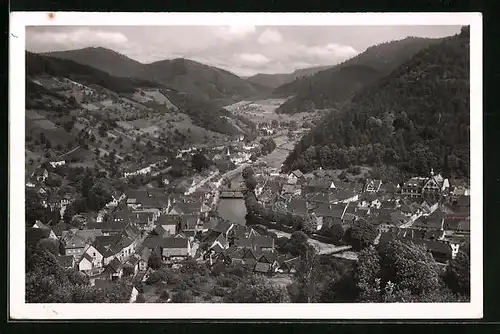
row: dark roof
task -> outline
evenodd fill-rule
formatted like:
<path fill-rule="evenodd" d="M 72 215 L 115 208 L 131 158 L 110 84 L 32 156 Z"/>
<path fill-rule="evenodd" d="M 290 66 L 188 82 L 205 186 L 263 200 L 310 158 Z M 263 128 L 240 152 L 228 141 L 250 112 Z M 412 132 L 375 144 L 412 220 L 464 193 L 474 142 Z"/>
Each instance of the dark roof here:
<path fill-rule="evenodd" d="M 293 173 L 296 177 L 300 178 L 304 176 L 304 175 L 301 171 L 297 169 L 297 170 L 292 171 L 292 175 Z"/>
<path fill-rule="evenodd" d="M 446 218 L 445 219 L 443 225 L 443 229 L 448 230 L 470 231 L 470 221 L 468 217 L 459 217 L 451 216 Z"/>
<path fill-rule="evenodd" d="M 238 247 L 245 248 L 251 248 L 252 246 L 252 241 L 251 239 L 243 238 L 239 238 L 234 241 L 234 245 Z"/>
<path fill-rule="evenodd" d="M 267 273 L 268 272 L 271 270 L 271 265 L 267 263 L 265 263 L 257 262 L 255 265 L 254 270 L 257 272 Z"/>
<path fill-rule="evenodd" d="M 121 263 L 118 258 L 115 257 L 109 262 L 108 267 L 109 268 L 115 272 L 118 272 L 121 267 Z"/>
<path fill-rule="evenodd" d="M 263 247 L 274 247 L 274 240 L 272 237 L 266 236 L 262 236 L 258 235 L 260 236 L 255 236 L 250 239 L 252 239 L 252 243 L 254 246 Z"/>
<path fill-rule="evenodd" d="M 87 261 L 92 262 L 93 259 L 92 258 L 88 253 L 84 253 L 81 259 L 80 258 L 80 262 L 84 259 L 89 260 Z"/>
<path fill-rule="evenodd" d="M 103 223 L 105 222 L 99 223 L 95 222 L 97 223 L 88 222 L 86 226 L 87 229 L 96 229 L 112 231 L 118 231 L 125 230 L 128 224 L 128 222 L 121 222 Z"/>
<path fill-rule="evenodd" d="M 160 225 L 175 225 L 179 223 L 180 221 L 179 216 L 173 215 L 160 215 L 157 220 L 157 224 Z"/>
<path fill-rule="evenodd" d="M 324 179 L 314 178 L 309 181 L 307 185 L 308 187 L 312 188 L 325 190 L 330 189 L 331 185 L 333 181 Z"/>
<path fill-rule="evenodd" d="M 307 201 L 304 199 L 294 199 L 289 202 L 287 206 L 287 210 L 293 214 L 306 214 L 308 210 L 307 205 Z"/>
<path fill-rule="evenodd" d="M 187 229 L 191 230 L 196 228 L 197 222 L 199 217 L 198 215 L 188 214 L 189 215 L 184 215 L 180 217 L 181 219 L 181 229 Z"/>
<path fill-rule="evenodd" d="M 329 217 L 342 219 L 344 212 L 346 208 L 347 204 L 332 204 L 324 203 L 319 206 L 314 210 L 312 211 L 317 215 L 315 216 L 324 217 Z"/>
<path fill-rule="evenodd" d="M 224 221 L 220 222 L 211 230 L 213 231 L 221 233 L 226 233 L 229 229 L 231 227 L 231 223 Z"/>
<path fill-rule="evenodd" d="M 164 248 L 187 248 L 188 246 L 188 239 L 180 238 L 170 237 L 168 238 L 163 238 L 161 241 L 161 247 Z"/>

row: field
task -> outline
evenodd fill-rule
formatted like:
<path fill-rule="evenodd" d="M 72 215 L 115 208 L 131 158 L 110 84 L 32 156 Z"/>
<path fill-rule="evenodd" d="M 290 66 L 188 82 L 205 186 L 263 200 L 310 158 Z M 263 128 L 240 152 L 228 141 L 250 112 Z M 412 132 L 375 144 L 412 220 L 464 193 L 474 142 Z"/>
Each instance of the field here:
<path fill-rule="evenodd" d="M 242 115 L 256 123 L 265 122 L 270 122 L 277 119 L 280 122 L 289 122 L 293 120 L 300 124 L 302 122 L 308 120 L 312 120 L 319 117 L 320 113 L 299 113 L 291 116 L 286 114 L 278 114 L 274 111 L 287 99 L 265 99 L 267 100 L 249 101 L 240 101 L 234 104 L 224 107 L 228 110 L 237 115 Z"/>

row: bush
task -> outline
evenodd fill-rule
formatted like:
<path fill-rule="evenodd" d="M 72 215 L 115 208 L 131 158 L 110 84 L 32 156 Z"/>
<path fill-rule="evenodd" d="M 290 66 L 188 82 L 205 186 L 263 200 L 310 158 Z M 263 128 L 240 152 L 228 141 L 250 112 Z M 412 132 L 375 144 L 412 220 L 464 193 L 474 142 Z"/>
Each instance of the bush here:
<path fill-rule="evenodd" d="M 194 301 L 194 299 L 192 293 L 189 291 L 182 291 L 182 290 L 178 292 L 173 296 L 172 301 L 175 303 L 190 303 Z"/>
<path fill-rule="evenodd" d="M 152 273 L 151 273 L 147 279 L 146 282 L 147 285 L 153 285 L 161 281 L 162 277 L 162 275 L 157 271 Z"/>
<path fill-rule="evenodd" d="M 211 293 L 215 296 L 222 297 L 226 294 L 226 290 L 220 286 L 216 285 L 212 288 Z"/>
<path fill-rule="evenodd" d="M 143 303 L 147 302 L 145 300 L 144 294 L 143 293 L 139 293 L 136 300 L 136 303 Z"/>

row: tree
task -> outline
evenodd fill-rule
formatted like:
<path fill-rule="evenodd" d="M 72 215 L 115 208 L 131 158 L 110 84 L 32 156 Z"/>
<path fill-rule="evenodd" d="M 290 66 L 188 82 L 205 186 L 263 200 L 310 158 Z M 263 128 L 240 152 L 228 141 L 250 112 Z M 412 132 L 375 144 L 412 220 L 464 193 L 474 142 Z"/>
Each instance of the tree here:
<path fill-rule="evenodd" d="M 304 232 L 300 231 L 296 231 L 291 234 L 287 248 L 289 249 L 292 254 L 296 255 L 303 256 L 307 253 L 313 251 L 314 249 L 308 242 L 308 237 Z"/>
<path fill-rule="evenodd" d="M 319 260 L 313 247 L 308 247 L 308 251 L 304 252 L 301 256 L 301 260 L 294 277 L 298 289 L 298 293 L 295 297 L 295 302 L 304 302 L 309 303 L 316 302 L 318 297 L 318 279 L 319 271 L 318 273 Z"/>
<path fill-rule="evenodd" d="M 341 224 L 332 224 L 325 232 L 326 236 L 327 236 L 331 238 L 333 243 L 336 244 L 340 243 L 344 236 L 344 230 Z"/>
<path fill-rule="evenodd" d="M 251 166 L 247 166 L 243 169 L 242 173 L 242 177 L 246 180 L 249 176 L 254 175 L 254 172 Z"/>
<path fill-rule="evenodd" d="M 346 241 L 355 249 L 360 250 L 364 248 L 373 243 L 373 242 L 376 237 L 378 232 L 374 225 L 369 223 L 365 220 L 356 220 L 353 226 L 346 231 Z"/>
<path fill-rule="evenodd" d="M 263 277 L 251 277 L 248 281 L 238 284 L 236 288 L 232 289 L 228 294 L 224 296 L 224 302 L 235 303 L 285 303 L 290 301 L 289 296 L 285 288 L 281 286 L 272 283 Z"/>
<path fill-rule="evenodd" d="M 172 298 L 172 302 L 177 303 L 192 303 L 194 300 L 194 298 L 191 292 L 192 291 L 185 290 L 181 290 L 174 294 Z"/>
<path fill-rule="evenodd" d="M 470 296 L 470 247 L 468 243 L 460 246 L 459 251 L 455 258 L 450 261 L 446 269 L 444 277 L 444 281 L 447 286 L 454 292 L 466 296 Z"/>
<path fill-rule="evenodd" d="M 380 262 L 380 257 L 376 249 L 372 245 L 362 250 L 358 256 L 357 271 L 358 280 L 357 285 L 361 292 L 360 297 L 362 301 L 371 301 L 375 302 L 380 300 L 380 288 L 377 286 L 381 269 Z"/>
<path fill-rule="evenodd" d="M 63 128 L 64 126 L 65 131 L 67 132 L 71 132 L 72 128 L 73 130 L 74 122 L 70 120 L 70 121 L 65 122 Z"/>
<path fill-rule="evenodd" d="M 65 209 L 63 215 L 63 221 L 68 224 L 71 224 L 76 222 L 72 218 L 76 215 L 76 211 L 73 204 L 68 204 Z"/>
<path fill-rule="evenodd" d="M 98 129 L 99 136 L 102 137 L 107 137 L 108 126 L 107 123 L 103 122 L 102 122 Z"/>
<path fill-rule="evenodd" d="M 148 261 L 148 267 L 153 268 L 151 269 L 157 270 L 161 267 L 162 261 L 161 257 L 155 252 L 153 252 L 149 258 Z"/>
<path fill-rule="evenodd" d="M 246 187 L 249 191 L 254 191 L 258 183 L 254 175 L 252 174 L 245 179 L 245 183 Z"/>
<path fill-rule="evenodd" d="M 59 241 L 57 240 L 52 239 L 48 238 L 42 238 L 37 244 L 37 248 L 44 250 L 49 252 L 55 256 L 59 256 Z"/>
<path fill-rule="evenodd" d="M 204 169 L 208 168 L 210 166 L 210 162 L 203 154 L 199 153 L 195 153 L 192 158 L 192 164 L 195 169 L 199 172 L 200 172 Z"/>

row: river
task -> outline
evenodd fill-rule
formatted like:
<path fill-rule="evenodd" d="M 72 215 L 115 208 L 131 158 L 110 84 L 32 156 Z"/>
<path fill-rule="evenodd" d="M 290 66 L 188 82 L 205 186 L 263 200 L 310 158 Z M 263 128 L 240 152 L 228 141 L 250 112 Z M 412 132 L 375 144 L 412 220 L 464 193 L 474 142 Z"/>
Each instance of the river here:
<path fill-rule="evenodd" d="M 245 203 L 243 199 L 233 199 L 221 198 L 219 201 L 218 208 L 217 208 L 219 216 L 224 219 L 240 225 L 245 225 L 246 223 L 245 216 L 247 212 L 246 209 Z"/>

